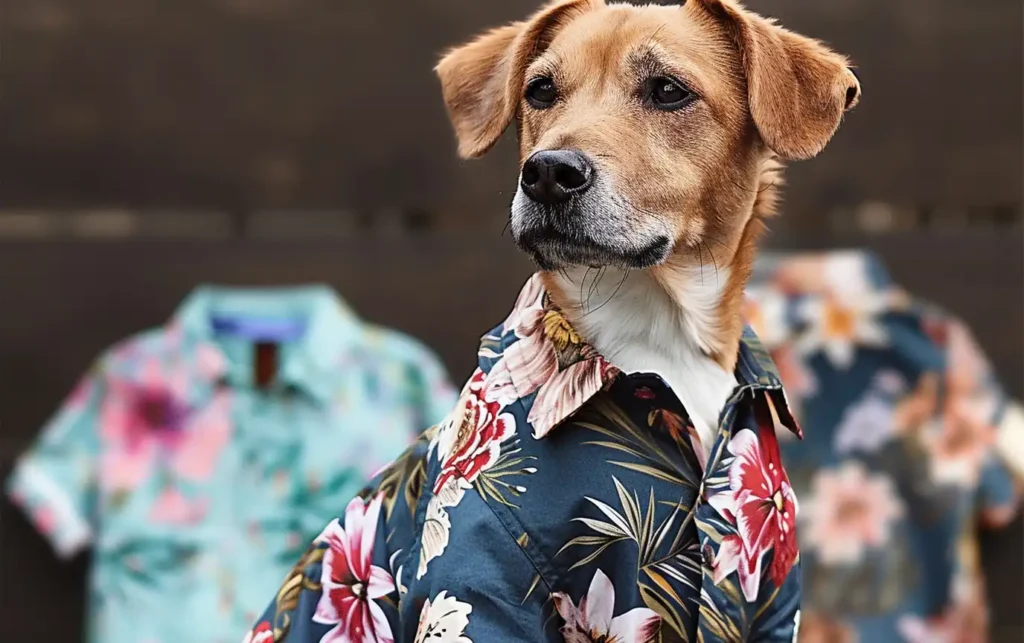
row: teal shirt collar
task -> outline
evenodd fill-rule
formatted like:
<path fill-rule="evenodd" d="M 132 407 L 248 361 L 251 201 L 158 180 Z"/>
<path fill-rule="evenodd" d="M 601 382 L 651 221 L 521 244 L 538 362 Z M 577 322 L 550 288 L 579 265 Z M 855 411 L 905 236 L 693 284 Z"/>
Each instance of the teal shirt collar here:
<path fill-rule="evenodd" d="M 339 364 L 358 343 L 363 333 L 362 322 L 329 286 L 320 285 L 274 288 L 251 288 L 204 285 L 195 289 L 180 306 L 172 319 L 171 328 L 181 333 L 184 350 L 206 353 L 206 362 L 214 364 L 203 373 L 213 383 L 223 380 L 238 386 L 251 386 L 253 382 L 252 367 L 252 341 L 215 332 L 212 321 L 215 315 L 260 318 L 290 319 L 302 322 L 304 330 L 297 338 L 281 343 L 277 381 L 282 387 L 299 389 L 324 403 L 331 399 Z"/>

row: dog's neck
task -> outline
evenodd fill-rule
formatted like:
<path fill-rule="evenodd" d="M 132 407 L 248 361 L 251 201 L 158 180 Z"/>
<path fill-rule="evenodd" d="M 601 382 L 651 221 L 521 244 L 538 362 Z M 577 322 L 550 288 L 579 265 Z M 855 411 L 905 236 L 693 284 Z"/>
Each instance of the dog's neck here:
<path fill-rule="evenodd" d="M 625 373 L 652 372 L 662 377 L 681 401 L 701 439 L 705 451 L 709 450 L 717 433 L 720 413 L 737 384 L 734 372 L 743 328 L 742 309 L 743 289 L 751 271 L 756 241 L 763 224 L 752 218 L 741 233 L 736 249 L 728 253 L 720 250 L 713 259 L 703 250 L 702 261 L 679 255 L 654 268 L 641 271 L 598 270 L 579 268 L 544 274 L 547 288 L 579 333 L 607 359 Z"/>

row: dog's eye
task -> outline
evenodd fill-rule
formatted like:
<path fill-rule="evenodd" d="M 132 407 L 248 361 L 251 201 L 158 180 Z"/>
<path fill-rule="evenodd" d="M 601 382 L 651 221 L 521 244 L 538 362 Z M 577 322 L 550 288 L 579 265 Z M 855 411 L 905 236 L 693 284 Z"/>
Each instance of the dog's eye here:
<path fill-rule="evenodd" d="M 540 77 L 529 82 L 526 88 L 525 97 L 528 103 L 533 107 L 537 109 L 545 109 L 552 106 L 557 97 L 557 89 L 552 79 L 547 77 Z"/>
<path fill-rule="evenodd" d="M 662 76 L 651 78 L 648 82 L 648 94 L 650 102 L 658 109 L 665 110 L 678 110 L 691 102 L 697 96 L 678 80 Z"/>

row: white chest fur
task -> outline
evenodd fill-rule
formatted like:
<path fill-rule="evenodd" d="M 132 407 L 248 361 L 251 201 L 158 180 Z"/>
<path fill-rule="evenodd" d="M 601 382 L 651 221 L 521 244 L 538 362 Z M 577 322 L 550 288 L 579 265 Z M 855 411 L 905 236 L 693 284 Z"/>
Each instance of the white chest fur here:
<path fill-rule="evenodd" d="M 673 298 L 646 272 L 630 272 L 627 277 L 609 268 L 600 278 L 595 270 L 576 269 L 557 277 L 562 294 L 572 302 L 572 320 L 583 337 L 614 365 L 626 373 L 641 372 L 656 373 L 671 387 L 686 409 L 706 451 L 712 447 L 721 411 L 736 385 L 735 376 L 705 354 L 716 309 L 728 276 L 726 270 L 693 275 L 685 281 L 684 291 Z"/>

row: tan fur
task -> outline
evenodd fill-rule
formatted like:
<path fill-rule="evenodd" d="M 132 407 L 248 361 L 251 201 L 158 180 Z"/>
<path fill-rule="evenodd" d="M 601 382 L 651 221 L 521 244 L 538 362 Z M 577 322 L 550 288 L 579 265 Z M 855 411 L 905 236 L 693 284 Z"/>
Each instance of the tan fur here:
<path fill-rule="evenodd" d="M 675 300 L 686 296 L 682 281 L 695 271 L 728 267 L 728 279 L 708 341 L 709 353 L 722 367 L 733 368 L 742 329 L 741 300 L 765 218 L 774 211 L 782 161 L 815 156 L 834 134 L 844 111 L 858 101 L 859 86 L 845 59 L 818 42 L 785 30 L 729 0 L 694 0 L 682 6 L 605 5 L 602 0 L 562 0 L 548 5 L 528 20 L 494 30 L 447 54 L 436 68 L 463 157 L 479 156 L 491 147 L 511 121 L 517 123 L 521 162 L 538 150 L 575 148 L 590 156 L 632 209 L 637 224 L 652 220 L 672 231 L 673 251 L 666 261 L 647 270 Z M 689 85 L 701 98 L 680 112 L 662 112 L 641 104 L 637 91 L 647 77 L 673 75 Z M 555 106 L 543 110 L 531 109 L 522 98 L 527 82 L 540 75 L 553 77 L 560 97 Z"/>

